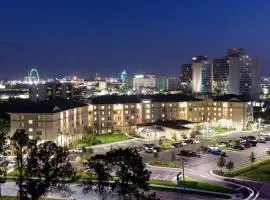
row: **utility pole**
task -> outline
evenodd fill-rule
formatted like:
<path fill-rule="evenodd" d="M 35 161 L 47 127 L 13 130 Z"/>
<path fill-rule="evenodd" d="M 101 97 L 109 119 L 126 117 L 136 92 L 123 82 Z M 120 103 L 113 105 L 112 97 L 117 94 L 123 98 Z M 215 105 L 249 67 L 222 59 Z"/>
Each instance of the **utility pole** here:
<path fill-rule="evenodd" d="M 182 155 L 181 159 L 182 163 L 182 171 L 183 183 L 183 187 L 185 191 L 185 179 L 184 166 L 184 160 Z"/>

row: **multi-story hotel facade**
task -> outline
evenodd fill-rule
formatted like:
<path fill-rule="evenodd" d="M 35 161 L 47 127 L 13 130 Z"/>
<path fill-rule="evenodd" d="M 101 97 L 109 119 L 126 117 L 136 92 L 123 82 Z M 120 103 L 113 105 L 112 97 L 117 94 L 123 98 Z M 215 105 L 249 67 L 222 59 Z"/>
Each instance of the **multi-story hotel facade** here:
<path fill-rule="evenodd" d="M 68 145 L 73 141 L 82 138 L 83 134 L 87 133 L 89 124 L 88 119 L 88 105 L 86 104 L 65 100 L 55 100 L 51 101 L 31 102 L 25 102 L 6 104 L 6 108 L 5 108 L 10 116 L 10 133 L 12 134 L 18 129 L 23 129 L 28 134 L 30 138 L 37 139 L 44 141 L 53 141 L 59 144 L 64 145 Z"/>
<path fill-rule="evenodd" d="M 116 130 L 127 130 L 131 129 L 137 125 L 140 124 L 155 122 L 161 120 L 167 121 L 174 120 L 187 120 L 196 123 L 206 122 L 229 128 L 240 129 L 246 128 L 248 122 L 253 120 L 253 109 L 251 104 L 247 100 L 235 95 L 227 95 L 209 99 L 202 100 L 179 94 L 174 95 L 162 95 L 140 96 L 103 96 L 92 99 L 92 101 L 89 106 L 89 128 L 96 133 L 108 133 L 113 132 Z"/>

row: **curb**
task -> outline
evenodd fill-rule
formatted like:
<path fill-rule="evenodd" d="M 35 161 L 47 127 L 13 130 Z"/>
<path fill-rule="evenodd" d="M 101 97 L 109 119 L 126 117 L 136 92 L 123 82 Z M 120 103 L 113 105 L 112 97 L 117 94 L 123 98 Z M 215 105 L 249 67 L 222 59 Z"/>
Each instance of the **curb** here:
<path fill-rule="evenodd" d="M 240 184 L 235 183 L 228 181 L 223 181 L 228 183 L 234 185 L 244 188 L 245 188 L 251 192 L 250 195 L 244 200 L 250 200 L 251 197 L 252 199 L 252 195 L 253 197 L 255 193 L 254 190 L 253 190 L 250 188 Z M 212 170 L 210 170 L 210 174 L 213 176 L 224 179 L 225 177 L 227 180 L 227 177 L 221 176 L 214 174 Z M 253 199 L 253 200 L 257 199 L 258 195 L 259 197 L 259 192 L 257 192 L 257 193 Z M 238 180 L 236 179 L 228 177 L 228 179 L 233 180 Z M 239 180 L 242 181 L 240 178 Z"/>
<path fill-rule="evenodd" d="M 166 169 L 178 169 L 182 170 L 183 169 L 179 167 L 179 168 L 165 167 L 161 167 L 148 164 L 150 163 L 145 163 L 146 166 L 151 168 L 155 168 Z M 184 168 L 185 170 L 190 171 L 194 171 L 192 169 Z"/>
<path fill-rule="evenodd" d="M 150 186 L 162 188 L 174 189 L 184 191 L 189 191 L 198 192 L 212 194 L 217 195 L 221 195 L 225 196 L 232 197 L 232 195 L 225 193 L 219 192 L 215 192 L 211 191 L 203 190 L 188 188 L 179 187 L 171 186 L 160 185 L 154 184 L 150 184 Z"/>

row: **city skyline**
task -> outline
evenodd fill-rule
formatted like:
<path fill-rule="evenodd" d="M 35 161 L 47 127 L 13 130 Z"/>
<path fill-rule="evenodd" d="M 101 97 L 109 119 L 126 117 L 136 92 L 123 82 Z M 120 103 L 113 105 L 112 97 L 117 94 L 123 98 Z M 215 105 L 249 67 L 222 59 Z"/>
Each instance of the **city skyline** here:
<path fill-rule="evenodd" d="M 181 64 L 189 63 L 193 55 L 206 55 L 210 58 L 219 58 L 226 55 L 228 49 L 234 47 L 241 47 L 246 49 L 253 55 L 262 58 L 262 74 L 269 74 L 268 63 L 270 58 L 267 53 L 270 49 L 269 43 L 266 39 L 270 31 L 267 25 L 269 21 L 267 6 L 270 2 L 239 1 L 232 4 L 228 2 L 218 2 L 209 0 L 200 2 L 156 1 L 150 1 L 146 3 L 142 1 L 118 1 L 113 3 L 109 1 L 95 2 L 76 2 L 60 1 L 51 3 L 41 2 L 35 2 L 5 1 L 1 6 L 0 24 L 2 28 L 0 35 L 0 78 L 22 78 L 32 66 L 36 66 L 43 76 L 52 77 L 67 75 L 90 76 L 98 73 L 107 76 L 118 76 L 125 69 L 130 74 L 152 74 L 174 76 L 179 76 Z"/>

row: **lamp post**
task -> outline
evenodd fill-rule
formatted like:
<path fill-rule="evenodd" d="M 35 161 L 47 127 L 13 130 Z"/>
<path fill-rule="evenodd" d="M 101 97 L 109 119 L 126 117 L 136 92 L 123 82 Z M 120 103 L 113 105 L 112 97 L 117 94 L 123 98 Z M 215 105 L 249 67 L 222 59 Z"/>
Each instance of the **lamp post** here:
<path fill-rule="evenodd" d="M 260 118 L 258 118 L 259 126 L 259 131 L 261 128 L 261 123 L 262 119 Z"/>

